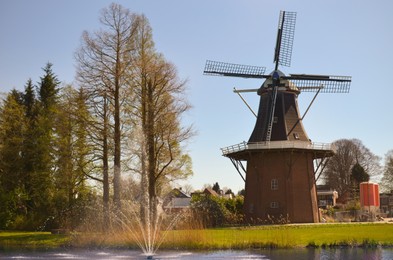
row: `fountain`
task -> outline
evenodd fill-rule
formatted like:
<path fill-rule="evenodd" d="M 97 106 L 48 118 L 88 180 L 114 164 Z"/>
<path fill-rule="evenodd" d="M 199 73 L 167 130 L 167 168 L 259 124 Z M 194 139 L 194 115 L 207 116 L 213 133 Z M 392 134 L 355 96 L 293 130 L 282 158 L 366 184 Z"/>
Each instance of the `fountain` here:
<path fill-rule="evenodd" d="M 182 212 L 176 213 L 172 219 L 165 226 L 164 221 L 164 213 L 160 204 L 157 207 L 156 214 L 152 214 L 149 209 L 144 220 L 136 210 L 138 207 L 134 204 L 130 204 L 128 208 L 124 211 L 116 218 L 121 225 L 121 228 L 127 231 L 131 236 L 148 260 L 153 258 L 161 244 L 163 243 L 168 231 L 172 229 L 179 220 L 182 215 Z"/>

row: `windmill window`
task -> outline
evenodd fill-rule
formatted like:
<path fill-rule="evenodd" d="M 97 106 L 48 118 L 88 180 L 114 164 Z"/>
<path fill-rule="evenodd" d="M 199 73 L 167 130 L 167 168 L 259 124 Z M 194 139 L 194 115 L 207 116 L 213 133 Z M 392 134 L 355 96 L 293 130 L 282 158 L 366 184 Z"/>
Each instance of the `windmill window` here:
<path fill-rule="evenodd" d="M 274 201 L 270 203 L 270 208 L 279 208 L 279 203 L 275 201 Z"/>
<path fill-rule="evenodd" d="M 298 133 L 293 133 L 293 137 L 294 135 L 295 140 L 299 140 L 299 136 Z"/>
<path fill-rule="evenodd" d="M 272 179 L 271 182 L 271 190 L 278 190 L 278 180 L 276 179 Z"/>

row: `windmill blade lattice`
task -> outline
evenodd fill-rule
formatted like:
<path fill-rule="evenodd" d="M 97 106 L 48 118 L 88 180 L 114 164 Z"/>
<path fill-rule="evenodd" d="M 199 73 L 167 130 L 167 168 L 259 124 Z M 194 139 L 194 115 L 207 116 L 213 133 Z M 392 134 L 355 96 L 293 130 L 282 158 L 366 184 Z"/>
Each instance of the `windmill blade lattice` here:
<path fill-rule="evenodd" d="M 236 77 L 251 78 L 266 78 L 265 72 L 266 68 L 264 67 L 247 65 L 228 63 L 208 60 L 207 59 L 204 71 L 204 75 L 228 76 Z"/>
<path fill-rule="evenodd" d="M 276 64 L 276 70 L 279 64 L 280 65 L 289 67 L 291 64 L 291 60 L 293 43 L 295 30 L 296 20 L 296 12 L 281 11 L 280 14 L 278 28 L 278 32 L 277 36 L 275 53 L 274 57 L 274 61 Z"/>
<path fill-rule="evenodd" d="M 291 74 L 290 76 L 282 77 L 289 80 L 294 83 L 297 88 L 303 92 L 315 92 L 321 89 L 320 92 L 323 93 L 349 93 L 351 82 L 351 76 L 338 76 L 318 75 L 296 74 Z"/>

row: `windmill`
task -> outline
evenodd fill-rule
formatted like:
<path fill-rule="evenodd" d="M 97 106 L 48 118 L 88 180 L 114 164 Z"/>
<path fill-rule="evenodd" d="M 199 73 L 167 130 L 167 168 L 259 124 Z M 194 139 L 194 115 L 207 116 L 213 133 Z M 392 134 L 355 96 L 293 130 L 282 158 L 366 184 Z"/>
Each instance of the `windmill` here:
<path fill-rule="evenodd" d="M 302 122 L 312 104 L 319 93 L 348 93 L 351 81 L 351 76 L 314 75 L 306 74 L 292 74 L 286 75 L 279 70 L 279 66 L 290 67 L 296 19 L 296 12 L 280 11 L 277 37 L 274 55 L 274 70 L 269 74 L 265 74 L 265 67 L 227 63 L 208 60 L 205 65 L 204 74 L 209 75 L 265 79 L 260 88 L 252 89 L 234 90 L 250 108 L 241 95 L 244 92 L 256 92 L 260 97 L 259 111 L 256 115 L 256 124 L 248 142 L 222 148 L 223 155 L 229 158 L 244 181 L 246 191 L 244 207 L 245 217 L 250 221 L 257 219 L 263 220 L 275 218 L 283 218 L 293 222 L 319 222 L 319 218 L 315 182 L 315 175 L 323 164 L 322 162 L 334 154 L 334 151 L 330 144 L 320 144 L 312 143 L 305 131 Z M 304 114 L 300 116 L 297 101 L 298 95 L 302 92 L 316 92 Z"/>

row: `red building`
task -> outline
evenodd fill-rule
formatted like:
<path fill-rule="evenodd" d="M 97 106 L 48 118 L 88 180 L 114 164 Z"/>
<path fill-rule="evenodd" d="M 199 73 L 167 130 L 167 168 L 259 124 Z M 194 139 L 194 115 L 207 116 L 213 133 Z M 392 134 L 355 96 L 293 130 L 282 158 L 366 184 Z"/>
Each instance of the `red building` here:
<path fill-rule="evenodd" d="M 362 208 L 363 209 L 369 211 L 374 211 L 378 209 L 380 205 L 379 188 L 378 184 L 373 183 L 369 182 L 363 182 L 361 183 L 360 184 L 360 204 Z"/>

